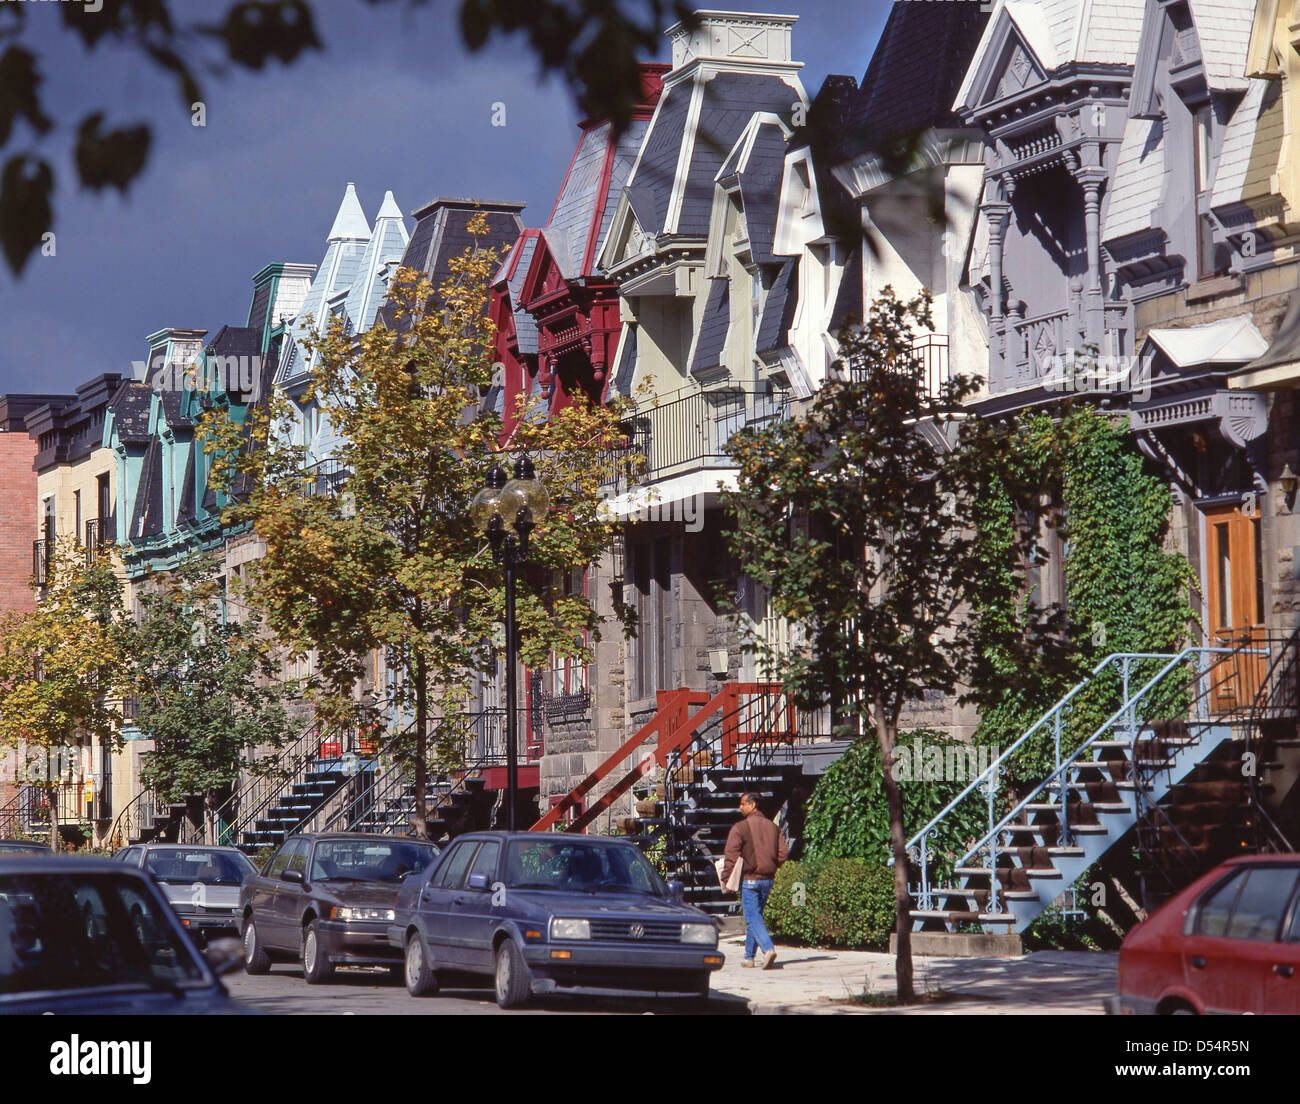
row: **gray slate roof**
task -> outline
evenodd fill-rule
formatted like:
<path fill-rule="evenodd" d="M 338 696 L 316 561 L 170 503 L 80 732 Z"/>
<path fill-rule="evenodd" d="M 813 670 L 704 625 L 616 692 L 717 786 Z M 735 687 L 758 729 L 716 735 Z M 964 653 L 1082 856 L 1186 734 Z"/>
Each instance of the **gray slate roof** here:
<path fill-rule="evenodd" d="M 724 278 L 712 279 L 706 302 L 704 317 L 701 324 L 690 369 L 692 375 L 706 374 L 720 364 L 730 322 L 729 295 L 729 281 Z"/>
<path fill-rule="evenodd" d="M 788 333 L 793 321 L 798 291 L 798 258 L 785 259 L 770 288 L 765 301 L 756 339 L 756 351 L 760 356 L 783 349 L 788 343 Z"/>

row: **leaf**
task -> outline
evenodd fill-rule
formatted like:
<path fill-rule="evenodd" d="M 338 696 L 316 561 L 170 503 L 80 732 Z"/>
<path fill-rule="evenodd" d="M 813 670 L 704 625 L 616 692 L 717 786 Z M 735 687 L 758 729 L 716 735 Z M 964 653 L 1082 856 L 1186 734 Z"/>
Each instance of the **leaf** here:
<path fill-rule="evenodd" d="M 149 128 L 143 124 L 101 132 L 104 114 L 97 112 L 86 117 L 79 128 L 75 157 L 80 179 L 84 186 L 97 190 L 112 186 L 124 193 L 129 184 L 142 170 L 148 155 L 151 139 Z"/>
<path fill-rule="evenodd" d="M 0 57 L 0 147 L 9 140 L 15 120 L 20 117 L 25 118 L 37 133 L 45 134 L 53 124 L 41 109 L 38 92 L 41 78 L 37 70 L 35 56 L 21 47 L 11 45 Z"/>
<path fill-rule="evenodd" d="M 231 7 L 224 22 L 220 26 L 199 28 L 203 32 L 224 42 L 230 60 L 253 70 L 259 70 L 273 57 L 288 65 L 306 49 L 320 49 L 322 45 L 317 35 L 310 7 L 302 0 L 247 0 Z"/>
<path fill-rule="evenodd" d="M 7 161 L 0 177 L 0 243 L 10 267 L 15 274 L 20 273 L 34 250 L 40 245 L 43 236 L 52 225 L 53 215 L 50 201 L 54 180 L 53 173 L 47 162 L 25 155 L 17 155 Z"/>

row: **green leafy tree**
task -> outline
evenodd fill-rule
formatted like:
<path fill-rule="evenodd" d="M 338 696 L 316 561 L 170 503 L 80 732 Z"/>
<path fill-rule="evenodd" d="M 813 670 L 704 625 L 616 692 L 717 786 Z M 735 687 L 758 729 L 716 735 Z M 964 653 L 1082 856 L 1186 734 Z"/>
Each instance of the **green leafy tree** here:
<path fill-rule="evenodd" d="M 40 749 L 45 763 L 26 779 L 46 790 L 50 811 L 50 847 L 60 848 L 58 789 L 77 781 L 81 750 L 94 738 L 112 749 L 120 748 L 121 700 L 130 693 L 135 665 L 130 647 L 131 626 L 123 605 L 122 585 L 106 554 L 87 562 L 85 552 L 73 542 L 56 540 L 48 553 L 46 586 L 39 592 L 35 610 L 9 614 L 0 625 L 0 745 L 28 750 Z"/>
<path fill-rule="evenodd" d="M 197 794 L 203 797 L 207 841 L 217 843 L 215 810 L 237 781 L 245 751 L 256 747 L 280 747 L 294 734 L 287 708 L 296 684 L 281 680 L 256 610 L 243 610 L 237 620 L 225 602 L 224 584 L 213 559 L 195 555 L 171 572 L 149 578 L 142 585 L 142 611 L 133 642 L 138 665 L 139 726 L 155 743 L 141 771 L 141 779 L 170 801 Z"/>
<path fill-rule="evenodd" d="M 957 408 L 972 384 L 959 378 L 932 395 L 912 352 L 914 331 L 930 328 L 929 295 L 904 303 L 888 288 L 872 305 L 866 324 L 840 333 L 840 362 L 803 417 L 733 438 L 728 451 L 739 467 L 737 489 L 726 497 L 737 522 L 728 540 L 742 570 L 769 587 L 773 611 L 800 626 L 805 643 L 782 654 L 758 648 L 804 709 L 831 706 L 839 732 L 856 738 L 870 732 L 878 743 L 895 877 L 898 997 L 903 1002 L 913 998 L 904 793 L 888 768 L 895 762 L 900 713 L 928 691 L 957 692 L 974 665 L 971 607 L 990 583 L 976 525 L 982 476 L 997 463 L 1003 432 L 988 422 L 958 417 Z M 1025 548 L 1013 541 L 999 585 L 1018 585 Z M 1009 644 L 1027 650 L 1041 643 L 1027 639 Z"/>
<path fill-rule="evenodd" d="M 309 494 L 315 481 L 304 477 L 304 452 L 279 429 L 293 416 L 278 393 L 251 420 L 251 449 L 243 427 L 217 417 L 205 425 L 205 448 L 217 456 L 216 481 L 238 494 L 226 517 L 251 523 L 268 550 L 253 570 L 250 597 L 265 612 L 267 625 L 294 654 L 315 653 L 318 673 L 308 693 L 325 723 L 348 723 L 368 653 L 380 648 L 397 677 L 391 699 L 415 718 L 411 736 L 399 738 L 398 758 L 414 770 L 415 830 L 426 832 L 425 782 L 429 764 L 456 766 L 469 731 L 465 705 L 479 676 L 493 668 L 495 626 L 504 620 L 503 579 L 486 539 L 471 521 L 469 506 L 494 463 L 508 464 L 501 416 L 480 402 L 492 382 L 492 329 L 485 308 L 497 256 L 476 245 L 451 262 L 451 274 L 439 289 L 413 270 L 399 270 L 389 296 L 395 330 L 377 326 L 357 338 L 336 325 L 314 346 L 321 352 L 311 392 L 342 441 L 335 454 L 347 476 L 334 495 Z M 601 509 L 600 487 L 612 470 L 621 436 L 617 409 L 579 401 L 545 420 L 525 413 L 506 449 L 531 455 L 552 507 L 531 537 L 529 573 L 521 585 L 516 612 L 523 661 L 536 669 L 552 654 L 590 658 L 589 643 L 600 632 L 597 615 L 585 596 L 551 586 L 555 574 L 589 568 L 611 543 L 616 524 Z M 484 219 L 471 221 L 473 234 L 486 232 Z"/>

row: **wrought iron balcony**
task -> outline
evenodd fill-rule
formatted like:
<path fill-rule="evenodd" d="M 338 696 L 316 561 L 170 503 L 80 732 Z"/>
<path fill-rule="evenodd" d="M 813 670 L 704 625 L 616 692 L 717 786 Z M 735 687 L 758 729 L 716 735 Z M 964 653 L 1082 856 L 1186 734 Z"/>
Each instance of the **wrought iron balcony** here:
<path fill-rule="evenodd" d="M 54 540 L 46 539 L 33 541 L 33 567 L 32 572 L 36 586 L 43 588 L 48 585 L 49 561 L 53 548 Z"/>
<path fill-rule="evenodd" d="M 112 546 L 115 542 L 115 527 L 112 523 L 112 519 L 107 517 L 101 517 L 90 520 L 85 523 L 85 535 L 84 544 L 87 567 L 92 564 L 95 556 L 102 550 Z"/>
<path fill-rule="evenodd" d="M 306 467 L 303 473 L 303 488 L 302 493 L 304 497 L 321 496 L 336 497 L 341 490 L 349 474 L 343 463 L 336 459 L 328 458 Z"/>
<path fill-rule="evenodd" d="M 924 334 L 913 337 L 913 364 L 926 388 L 927 394 L 937 399 L 950 379 L 949 364 L 949 340 L 947 334 Z M 849 360 L 849 378 L 855 382 L 861 382 L 865 374 L 865 368 L 861 363 Z"/>

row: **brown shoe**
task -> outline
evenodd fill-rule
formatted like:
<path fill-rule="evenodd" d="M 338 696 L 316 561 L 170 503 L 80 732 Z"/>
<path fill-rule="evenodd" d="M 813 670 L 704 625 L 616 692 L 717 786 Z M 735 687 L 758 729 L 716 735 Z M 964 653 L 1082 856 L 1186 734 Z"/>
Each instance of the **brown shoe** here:
<path fill-rule="evenodd" d="M 775 948 L 765 953 L 762 962 L 762 969 L 766 970 L 771 968 L 777 958 L 777 952 Z"/>

